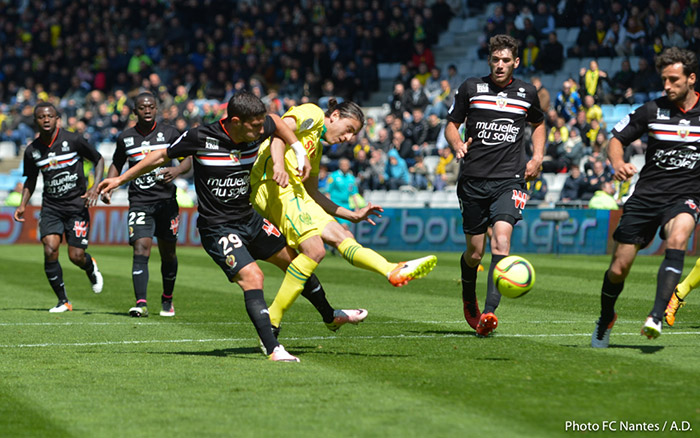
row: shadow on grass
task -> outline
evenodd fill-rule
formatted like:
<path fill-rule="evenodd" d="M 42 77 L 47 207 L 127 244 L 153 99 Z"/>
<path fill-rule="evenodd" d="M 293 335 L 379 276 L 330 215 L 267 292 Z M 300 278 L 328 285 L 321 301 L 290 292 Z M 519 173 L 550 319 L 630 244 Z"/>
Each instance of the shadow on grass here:
<path fill-rule="evenodd" d="M 653 354 L 658 352 L 664 349 L 664 346 L 651 346 L 629 345 L 611 345 L 607 348 L 622 349 L 634 349 L 638 350 L 643 354 Z"/>
<path fill-rule="evenodd" d="M 632 345 L 628 345 L 610 344 L 608 349 L 628 349 L 639 350 L 643 354 L 653 354 L 664 349 L 664 346 L 650 346 Z M 591 348 L 590 345 L 584 345 L 586 346 L 570 344 L 568 345 L 561 345 L 565 347 L 576 348 L 583 348 L 591 350 L 595 350 L 595 348 Z"/>
<path fill-rule="evenodd" d="M 168 352 L 151 352 L 150 354 L 184 355 L 187 356 L 202 356 L 219 357 L 238 356 L 242 355 L 249 356 L 254 355 L 256 359 L 262 354 L 260 348 L 246 347 L 238 347 L 236 348 L 217 349 L 209 351 L 190 351 Z"/>
<path fill-rule="evenodd" d="M 346 351 L 339 351 L 332 348 L 320 348 L 316 345 L 314 346 L 290 346 L 286 348 L 291 354 L 297 355 L 301 352 L 302 355 L 311 354 L 341 356 L 370 357 L 377 358 L 388 357 L 386 358 L 407 357 L 412 357 L 412 355 L 401 355 L 393 353 L 362 353 Z"/>
<path fill-rule="evenodd" d="M 445 335 L 471 336 L 475 335 L 475 330 L 408 330 L 408 333 L 422 334 L 426 334 Z"/>

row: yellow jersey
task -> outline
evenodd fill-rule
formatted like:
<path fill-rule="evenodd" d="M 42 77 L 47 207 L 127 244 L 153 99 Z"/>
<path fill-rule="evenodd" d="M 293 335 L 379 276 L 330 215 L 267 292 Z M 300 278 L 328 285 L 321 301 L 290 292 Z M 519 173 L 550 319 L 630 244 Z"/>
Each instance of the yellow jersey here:
<path fill-rule="evenodd" d="M 324 121 L 325 115 L 322 109 L 314 104 L 308 103 L 290 108 L 281 118 L 292 117 L 296 122 L 295 135 L 305 148 L 311 164 L 311 176 L 318 176 L 322 152 L 320 140 L 325 130 Z M 251 184 L 259 184 L 271 179 L 273 174 L 270 146 L 270 138 L 261 144 L 258 156 L 251 174 Z M 287 148 L 285 155 L 285 166 L 290 178 L 290 184 L 303 185 L 299 176 L 296 156 L 292 148 Z"/>

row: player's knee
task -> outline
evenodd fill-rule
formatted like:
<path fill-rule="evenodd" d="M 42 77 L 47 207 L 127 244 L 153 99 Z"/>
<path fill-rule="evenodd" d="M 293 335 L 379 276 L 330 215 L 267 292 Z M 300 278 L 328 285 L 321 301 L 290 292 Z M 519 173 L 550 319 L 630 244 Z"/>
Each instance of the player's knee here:
<path fill-rule="evenodd" d="M 83 266 L 85 263 L 85 254 L 84 250 L 80 249 L 70 249 L 69 252 L 69 258 L 72 263 L 78 266 Z"/>
<path fill-rule="evenodd" d="M 251 263 L 241 269 L 234 279 L 243 290 L 258 289 L 263 289 L 264 275 L 262 271 L 256 263 Z"/>
<path fill-rule="evenodd" d="M 468 266 L 472 267 L 476 266 L 481 263 L 482 257 L 482 256 L 479 252 L 475 250 L 476 251 L 466 251 L 463 255 L 463 257 Z"/>
<path fill-rule="evenodd" d="M 307 249 L 304 253 L 305 255 L 316 262 L 316 263 L 320 263 L 325 256 L 326 252 L 325 248 L 322 244 L 320 245 L 314 245 Z"/>
<path fill-rule="evenodd" d="M 612 264 L 608 270 L 608 277 L 612 283 L 618 283 L 625 280 L 630 271 L 631 266 L 626 266 L 622 264 L 616 263 L 618 264 Z"/>

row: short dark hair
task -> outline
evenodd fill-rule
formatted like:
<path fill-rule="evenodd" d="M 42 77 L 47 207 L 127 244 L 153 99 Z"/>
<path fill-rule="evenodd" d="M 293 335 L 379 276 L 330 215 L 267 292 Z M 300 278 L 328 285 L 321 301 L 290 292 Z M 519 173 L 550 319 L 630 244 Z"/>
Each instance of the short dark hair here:
<path fill-rule="evenodd" d="M 501 34 L 494 36 L 490 38 L 489 43 L 489 57 L 493 52 L 506 49 L 510 50 L 514 58 L 518 58 L 518 44 L 516 39 L 509 35 Z"/>
<path fill-rule="evenodd" d="M 672 47 L 664 50 L 656 59 L 656 68 L 659 73 L 668 66 L 678 63 L 683 63 L 683 71 L 686 76 L 688 76 L 692 73 L 698 74 L 698 59 L 694 52 L 686 49 L 681 49 L 676 47 Z"/>
<path fill-rule="evenodd" d="M 250 92 L 242 90 L 235 93 L 230 99 L 227 106 L 227 118 L 230 119 L 234 117 L 238 117 L 243 121 L 245 121 L 265 115 L 267 111 L 262 101 L 256 96 Z"/>
<path fill-rule="evenodd" d="M 41 109 L 42 108 L 52 108 L 58 115 L 58 111 L 56 108 L 51 102 L 46 101 L 42 101 L 38 103 L 37 103 L 34 109 L 34 115 L 36 116 L 37 111 Z"/>
<path fill-rule="evenodd" d="M 146 98 L 150 98 L 154 100 L 157 104 L 157 101 L 155 97 L 152 93 L 148 92 L 142 92 L 136 96 L 134 100 L 134 109 L 137 105 L 139 100 Z"/>
<path fill-rule="evenodd" d="M 340 118 L 351 118 L 357 120 L 361 123 L 361 126 L 364 126 L 365 122 L 364 114 L 360 106 L 353 102 L 349 101 L 345 101 L 339 104 L 336 99 L 331 97 L 328 101 L 328 108 L 324 116 L 329 117 L 335 110 L 339 111 Z"/>

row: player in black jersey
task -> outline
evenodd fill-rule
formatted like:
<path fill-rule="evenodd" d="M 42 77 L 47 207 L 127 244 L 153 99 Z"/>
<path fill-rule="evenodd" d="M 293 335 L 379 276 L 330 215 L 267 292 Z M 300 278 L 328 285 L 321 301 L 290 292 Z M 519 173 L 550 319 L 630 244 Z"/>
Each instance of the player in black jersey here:
<path fill-rule="evenodd" d="M 132 279 L 137 304 L 128 310 L 132 317 L 148 317 L 147 290 L 149 278 L 148 262 L 150 255 L 153 237 L 157 237 L 160 256 L 163 291 L 161 297 L 161 308 L 160 315 L 168 317 L 175 315 L 172 299 L 178 266 L 176 251 L 179 221 L 179 210 L 176 198 L 176 187 L 172 180 L 191 169 L 191 157 L 187 157 L 178 166 L 171 162 L 169 167 L 158 168 L 135 179 L 129 186 L 129 210 L 128 214 L 129 242 L 133 247 Z M 118 137 L 112 163 L 108 172 L 108 177 L 118 176 L 125 162 L 129 161 L 129 167 L 134 166 L 152 151 L 166 149 L 180 136 L 179 132 L 171 126 L 156 123 L 157 108 L 155 97 L 150 93 L 141 93 L 135 98 L 133 110 L 137 118 L 137 125 L 127 129 Z M 105 203 L 110 203 L 109 194 L 102 197 Z"/>
<path fill-rule="evenodd" d="M 528 199 L 526 181 L 536 178 L 539 174 L 543 157 L 545 134 L 543 113 L 540 107 L 536 87 L 512 76 L 519 64 L 517 40 L 507 35 L 496 35 L 489 40 L 489 59 L 490 75 L 482 78 L 469 78 L 458 87 L 453 105 L 448 112 L 445 138 L 454 150 L 456 158 L 461 159 L 457 191 L 462 215 L 467 247 L 461 258 L 463 308 L 466 320 L 480 337 L 486 337 L 497 327 L 498 321 L 494 313 L 502 297 L 493 284 L 493 271 L 496 264 L 509 254 L 513 227 L 522 217 L 521 213 Z M 487 280 L 487 293 L 484 313 L 480 313 L 475 290 L 477 271 L 485 250 L 487 231 L 490 225 L 493 231 L 491 242 L 492 258 Z M 532 157 L 528 159 L 523 139 L 524 131 L 528 123 L 532 125 Z M 465 123 L 465 142 L 460 135 L 459 128 Z"/>
<path fill-rule="evenodd" d="M 277 228 L 254 211 L 250 203 L 250 173 L 261 143 L 274 134 L 291 144 L 297 141 L 294 132 L 277 116 L 266 115 L 265 105 L 250 92 L 238 92 L 228 102 L 227 117 L 217 122 L 191 129 L 185 133 L 167 149 L 154 151 L 146 156 L 142 161 L 119 177 L 106 179 L 99 186 L 100 193 L 109 193 L 118 186 L 161 165 L 175 157 L 193 156 L 195 187 L 197 192 L 199 217 L 197 223 L 204 249 L 222 269 L 231 282 L 236 282 L 244 292 L 246 308 L 266 352 L 270 352 L 270 359 L 277 361 L 299 361 L 295 357 L 286 352 L 274 336 L 263 294 L 263 274 L 255 260 L 265 260 L 285 269 L 296 255 Z M 309 279 L 304 288 L 316 288 L 316 284 Z M 279 156 L 283 158 L 284 150 L 279 150 Z"/>
<path fill-rule="evenodd" d="M 621 182 L 630 178 L 638 171 L 634 165 L 623 161 L 623 147 L 647 133 L 648 139 L 645 164 L 641 170 L 633 194 L 625 203 L 622 217 L 614 234 L 615 245 L 611 263 L 604 276 L 601 295 L 601 313 L 592 337 L 592 346 L 598 348 L 608 347 L 610 333 L 617 317 L 614 308 L 638 251 L 650 243 L 659 227 L 659 235 L 666 243 L 665 257 L 658 271 L 655 303 L 642 328 L 642 334 L 651 339 L 660 336 L 666 306 L 682 273 L 685 251 L 690 236 L 695 229 L 700 212 L 700 153 L 697 146 L 700 136 L 700 94 L 694 90 L 698 68 L 697 57 L 692 51 L 669 47 L 657 57 L 656 67 L 660 74 L 666 95 L 646 103 L 621 120 L 613 129 L 613 136 L 608 147 L 608 155 L 615 171 L 614 177 Z"/>
<path fill-rule="evenodd" d="M 54 314 L 72 310 L 72 304 L 67 298 L 62 271 L 58 258 L 60 244 L 65 233 L 71 262 L 85 271 L 92 285 L 93 293 L 100 293 L 103 288 L 103 279 L 95 261 L 86 251 L 88 244 L 90 221 L 88 207 L 96 204 L 98 196 L 96 188 L 103 174 L 104 162 L 101 156 L 81 135 L 58 128 L 58 112 L 50 102 L 40 102 L 34 109 L 35 122 L 39 131 L 39 136 L 26 148 L 24 156 L 24 171 L 25 181 L 20 204 L 14 213 L 14 219 L 19 222 L 24 222 L 25 209 L 35 189 L 38 175 L 42 173 L 44 184 L 39 227 L 40 235 L 44 250 L 44 269 L 50 284 L 58 298 L 58 305 L 48 310 Z M 86 190 L 87 182 L 83 168 L 84 158 L 95 163 L 95 182 L 91 190 Z"/>

